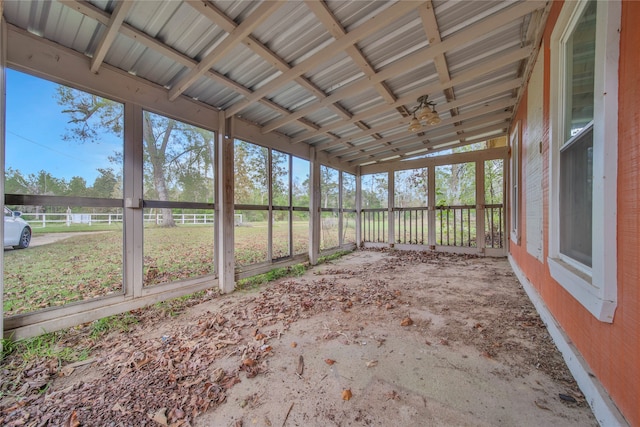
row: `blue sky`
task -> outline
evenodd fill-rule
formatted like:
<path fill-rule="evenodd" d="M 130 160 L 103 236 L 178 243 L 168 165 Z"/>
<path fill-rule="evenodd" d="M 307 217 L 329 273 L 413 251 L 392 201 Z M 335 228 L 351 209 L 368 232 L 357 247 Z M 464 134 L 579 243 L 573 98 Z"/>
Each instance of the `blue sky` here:
<path fill-rule="evenodd" d="M 69 117 L 61 112 L 63 107 L 58 105 L 54 97 L 58 84 L 13 70 L 7 69 L 6 145 L 5 170 L 10 167 L 18 170 L 24 175 L 35 174 L 42 170 L 49 172 L 53 177 L 69 180 L 74 176 L 83 177 L 91 186 L 98 175 L 97 169 L 113 167 L 107 158 L 116 151 L 122 151 L 122 142 L 117 140 L 113 135 L 108 135 L 101 143 L 83 143 L 63 140 Z"/>
<path fill-rule="evenodd" d="M 88 186 L 91 186 L 98 175 L 97 168 L 117 168 L 109 162 L 108 157 L 122 150 L 122 143 L 112 134 L 105 135 L 100 143 L 69 141 L 64 141 L 63 136 L 67 130 L 70 117 L 61 111 L 65 108 L 57 104 L 55 96 L 58 84 L 7 68 L 7 92 L 5 170 L 9 168 L 20 171 L 24 177 L 44 170 L 57 178 L 63 178 L 68 181 L 76 175 L 85 179 Z M 309 174 L 308 163 L 293 156 L 293 174 L 299 183 L 303 182 Z"/>

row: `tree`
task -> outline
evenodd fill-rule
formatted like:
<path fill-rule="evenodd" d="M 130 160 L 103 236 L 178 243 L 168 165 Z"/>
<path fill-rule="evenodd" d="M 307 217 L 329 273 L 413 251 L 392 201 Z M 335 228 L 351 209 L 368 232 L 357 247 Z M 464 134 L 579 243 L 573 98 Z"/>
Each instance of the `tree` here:
<path fill-rule="evenodd" d="M 251 197 L 253 193 L 254 185 L 249 169 L 247 166 L 249 155 L 249 143 L 244 141 L 236 140 L 234 146 L 234 202 L 237 204 L 251 204 Z"/>
<path fill-rule="evenodd" d="M 94 181 L 91 193 L 93 197 L 104 198 L 111 198 L 115 188 L 119 185 L 119 181 L 114 172 L 113 169 L 105 169 L 99 168 L 98 171 L 100 174 Z"/>
<path fill-rule="evenodd" d="M 70 181 L 68 188 L 68 195 L 77 197 L 86 196 L 88 192 L 86 184 L 86 180 L 84 178 L 77 176 L 73 176 Z"/>
<path fill-rule="evenodd" d="M 192 186 L 185 192 L 193 194 L 194 186 L 203 183 L 201 174 L 206 177 L 208 168 L 214 163 L 213 154 L 213 133 L 188 124 L 148 112 L 144 112 L 143 118 L 144 171 L 145 197 L 156 198 L 161 201 L 169 201 L 172 194 L 180 200 L 186 186 Z M 63 137 L 67 140 L 98 143 L 105 132 L 122 138 L 123 126 L 123 106 L 116 102 L 64 86 L 59 86 L 57 90 L 57 102 L 64 107 L 63 112 L 70 116 L 70 127 Z M 162 225 L 168 227 L 175 226 L 171 208 L 162 208 Z M 109 159 L 114 162 L 121 161 L 122 153 L 116 153 Z"/>
<path fill-rule="evenodd" d="M 23 176 L 21 172 L 10 167 L 5 170 L 5 193 L 10 194 L 35 194 L 37 190 L 36 186 L 33 183 L 29 182 L 28 178 Z"/>
<path fill-rule="evenodd" d="M 386 208 L 388 203 L 388 177 L 387 173 L 377 173 L 379 174 L 366 175 L 362 176 L 362 207 L 365 209 Z"/>
<path fill-rule="evenodd" d="M 323 208 L 338 207 L 339 181 L 337 170 L 326 166 L 320 165 L 320 174 L 321 196 L 323 201 L 322 205 Z"/>

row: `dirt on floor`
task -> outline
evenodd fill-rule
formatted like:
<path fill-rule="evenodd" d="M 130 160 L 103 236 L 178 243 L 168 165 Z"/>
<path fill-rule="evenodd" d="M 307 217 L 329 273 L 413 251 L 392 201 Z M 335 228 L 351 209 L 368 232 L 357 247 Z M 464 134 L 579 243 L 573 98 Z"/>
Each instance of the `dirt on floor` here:
<path fill-rule="evenodd" d="M 132 313 L 141 319 L 128 333 L 112 333 L 92 344 L 90 359 L 67 366 L 43 359 L 17 372 L 8 361 L 3 367 L 0 409 L 0 425 L 129 426 L 390 426 L 429 425 L 440 426 L 549 425 L 578 426 L 598 425 L 544 326 L 505 259 L 413 252 L 362 250 L 308 270 L 303 276 L 283 279 L 255 288 L 220 296 L 210 293 L 207 300 L 184 310 L 179 314 L 145 310 Z M 87 327 L 69 335 L 68 344 L 87 345 Z"/>

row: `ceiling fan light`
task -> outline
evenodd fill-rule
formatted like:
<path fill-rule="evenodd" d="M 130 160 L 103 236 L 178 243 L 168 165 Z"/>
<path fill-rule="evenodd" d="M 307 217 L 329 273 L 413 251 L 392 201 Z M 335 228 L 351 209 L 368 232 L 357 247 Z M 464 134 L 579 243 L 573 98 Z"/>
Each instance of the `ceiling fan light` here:
<path fill-rule="evenodd" d="M 412 132 L 416 132 L 422 128 L 422 126 L 419 121 L 415 116 L 411 121 L 409 126 L 408 131 Z"/>
<path fill-rule="evenodd" d="M 440 123 L 441 121 L 441 119 L 438 114 L 434 109 L 433 114 L 428 120 L 427 118 L 427 124 L 430 125 L 436 125 Z"/>
<path fill-rule="evenodd" d="M 434 114 L 432 110 L 428 107 L 426 106 L 424 107 L 418 111 L 417 116 L 416 116 L 418 120 L 423 121 L 428 121 Z"/>

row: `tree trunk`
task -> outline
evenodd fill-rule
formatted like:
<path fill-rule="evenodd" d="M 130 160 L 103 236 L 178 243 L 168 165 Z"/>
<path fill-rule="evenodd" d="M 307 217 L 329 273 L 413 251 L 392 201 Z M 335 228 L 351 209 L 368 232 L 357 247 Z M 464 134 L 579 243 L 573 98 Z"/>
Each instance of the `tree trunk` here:
<path fill-rule="evenodd" d="M 144 141 L 147 147 L 152 168 L 153 178 L 154 185 L 158 195 L 158 199 L 162 201 L 168 201 L 169 197 L 164 174 L 164 161 L 166 149 L 174 123 L 171 119 L 164 134 L 165 136 L 160 149 L 157 148 L 155 138 L 150 120 L 145 117 L 144 124 Z M 169 208 L 162 208 L 162 221 L 161 225 L 164 227 L 175 227 L 175 222 L 172 215 L 172 210 Z"/>

